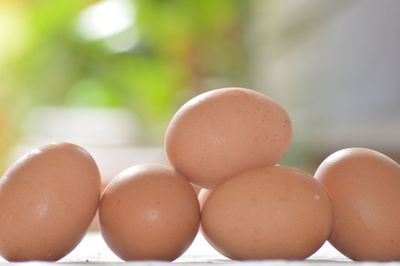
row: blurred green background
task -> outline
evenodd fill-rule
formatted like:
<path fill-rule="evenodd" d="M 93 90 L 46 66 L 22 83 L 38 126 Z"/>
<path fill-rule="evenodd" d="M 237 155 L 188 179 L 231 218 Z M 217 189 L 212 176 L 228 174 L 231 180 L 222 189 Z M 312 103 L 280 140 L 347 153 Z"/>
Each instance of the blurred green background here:
<path fill-rule="evenodd" d="M 142 142 L 160 144 L 165 127 L 176 108 L 189 97 L 218 85 L 244 84 L 246 77 L 246 51 L 243 40 L 243 34 L 251 2 L 226 0 L 217 1 L 153 0 L 119 0 L 97 1 L 67 0 L 42 0 L 38 1 L 0 1 L 0 82 L 1 86 L 0 97 L 0 157 L 5 155 L 9 148 L 17 142 L 20 131 L 19 125 L 32 107 L 42 106 L 127 107 L 136 114 L 143 130 L 140 137 Z M 223 77 L 224 81 L 218 82 L 219 77 Z"/>

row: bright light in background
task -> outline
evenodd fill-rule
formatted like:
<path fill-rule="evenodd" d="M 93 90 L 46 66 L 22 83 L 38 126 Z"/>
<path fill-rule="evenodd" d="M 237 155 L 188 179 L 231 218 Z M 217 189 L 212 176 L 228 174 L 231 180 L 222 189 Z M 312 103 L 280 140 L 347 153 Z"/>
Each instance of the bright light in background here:
<path fill-rule="evenodd" d="M 14 56 L 19 54 L 25 48 L 27 39 L 29 35 L 27 31 L 27 21 L 24 15 L 23 8 L 16 3 L 3 3 L 0 1 L 0 43 L 0 67 L 6 66 L 8 60 Z"/>
<path fill-rule="evenodd" d="M 128 0 L 105 0 L 91 6 L 84 10 L 78 19 L 77 23 L 78 31 L 85 39 L 92 40 L 102 39 L 119 33 L 127 29 L 134 24 L 135 16 L 135 9 L 132 3 Z"/>

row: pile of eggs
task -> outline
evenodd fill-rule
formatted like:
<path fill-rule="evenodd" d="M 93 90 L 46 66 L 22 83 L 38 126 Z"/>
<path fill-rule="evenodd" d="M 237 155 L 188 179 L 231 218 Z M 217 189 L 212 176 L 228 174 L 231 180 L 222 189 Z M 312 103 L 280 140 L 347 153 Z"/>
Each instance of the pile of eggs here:
<path fill-rule="evenodd" d="M 348 148 L 335 152 L 323 161 L 313 176 L 299 169 L 278 164 L 290 145 L 292 133 L 291 123 L 287 112 L 277 103 L 261 93 L 241 88 L 224 88 L 210 91 L 196 96 L 181 107 L 170 121 L 165 138 L 165 150 L 171 166 L 152 164 L 135 165 L 123 171 L 112 180 L 101 194 L 100 176 L 96 163 L 87 151 L 76 145 L 68 143 L 53 143 L 32 151 L 13 164 L 0 179 L 0 255 L 9 261 L 58 260 L 73 250 L 83 237 L 97 210 L 99 214 L 101 234 L 112 251 L 124 260 L 175 260 L 190 246 L 200 228 L 207 241 L 217 250 L 228 258 L 242 260 L 277 259 L 303 260 L 318 250 L 327 240 L 342 253 L 353 260 L 370 260 L 381 261 L 400 260 L 400 166 L 384 154 L 365 148 Z M 198 199 L 192 184 L 201 187 Z"/>

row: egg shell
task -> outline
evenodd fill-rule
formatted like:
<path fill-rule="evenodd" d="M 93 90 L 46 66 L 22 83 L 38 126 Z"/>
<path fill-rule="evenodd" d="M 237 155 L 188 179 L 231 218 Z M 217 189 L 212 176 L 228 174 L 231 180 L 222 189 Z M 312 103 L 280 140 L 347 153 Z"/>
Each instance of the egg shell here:
<path fill-rule="evenodd" d="M 30 152 L 21 158 L 8 169 L 0 180 L 0 255 L 10 261 L 23 261 L 34 260 L 55 261 L 66 255 L 80 242 L 89 226 L 97 209 L 100 196 L 100 175 L 96 163 L 86 150 L 76 145 L 68 143 L 53 143 Z"/>
<path fill-rule="evenodd" d="M 385 261 L 400 260 L 400 166 L 394 161 L 385 155 L 376 151 L 364 148 L 348 148 L 336 152 L 327 157 L 320 165 L 315 174 L 330 196 L 334 211 L 334 219 L 333 230 L 329 240 L 332 245 L 349 258 L 359 261 Z"/>
<path fill-rule="evenodd" d="M 144 164 L 131 167 L 116 176 L 107 187 L 102 197 L 99 208 L 99 218 L 101 232 L 107 244 L 114 253 L 124 260 L 162 260 L 171 261 L 177 258 L 190 246 L 198 231 L 200 220 L 200 212 L 197 197 L 193 188 L 186 179 L 169 167 L 156 164 Z"/>
<path fill-rule="evenodd" d="M 275 259 L 305 259 L 319 249 L 329 236 L 332 226 L 332 207 L 328 196 L 320 184 L 310 175 L 298 169 L 277 165 L 252 170 L 231 178 L 216 188 L 209 196 L 202 209 L 202 232 L 211 245 L 215 247 L 220 253 L 230 258 L 242 260 Z"/>
<path fill-rule="evenodd" d="M 167 129 L 165 140 L 165 148 L 168 159 L 174 168 L 193 183 L 204 188 L 214 188 L 228 178 L 253 168 L 276 164 L 285 153 L 290 143 L 292 133 L 290 120 L 286 111 L 277 103 L 270 98 L 260 93 L 248 89 L 238 88 L 224 88 L 206 92 L 195 97 L 183 105 L 172 118 Z"/>

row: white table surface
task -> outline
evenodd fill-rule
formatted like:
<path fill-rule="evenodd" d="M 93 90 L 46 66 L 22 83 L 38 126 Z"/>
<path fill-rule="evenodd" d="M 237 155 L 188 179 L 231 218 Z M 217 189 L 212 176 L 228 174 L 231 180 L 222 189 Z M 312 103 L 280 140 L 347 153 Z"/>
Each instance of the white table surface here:
<path fill-rule="evenodd" d="M 190 247 L 183 255 L 173 262 L 174 263 L 194 266 L 209 265 L 210 263 L 223 264 L 242 264 L 246 266 L 261 265 L 274 265 L 278 266 L 283 265 L 335 265 L 348 263 L 351 261 L 337 251 L 328 243 L 327 243 L 313 255 L 306 260 L 302 261 L 265 260 L 263 261 L 233 261 L 221 255 L 210 246 L 200 233 L 199 233 Z M 115 255 L 107 246 L 99 233 L 89 232 L 77 247 L 69 254 L 56 263 L 58 264 L 79 265 L 88 265 L 92 264 L 103 265 L 124 265 L 147 266 L 170 264 L 169 262 L 145 261 L 124 262 Z M 13 264 L 34 266 L 35 265 L 50 265 L 55 263 L 33 262 L 26 262 L 22 263 L 13 263 Z M 2 259 L 0 264 L 11 265 Z M 372 265 L 380 263 L 362 263 L 365 265 Z"/>
<path fill-rule="evenodd" d="M 353 262 L 341 254 L 336 250 L 327 242 L 314 254 L 306 260 L 302 261 L 268 260 L 258 261 L 233 261 L 221 255 L 210 246 L 200 233 L 196 238 L 190 247 L 183 255 L 173 262 L 175 264 L 194 266 L 208 266 L 212 264 L 236 265 L 240 264 L 244 266 L 287 266 L 298 265 L 302 266 L 311 265 L 324 265 L 331 266 L 340 265 L 358 264 L 364 266 L 399 265 L 400 262 L 388 262 L 384 263 L 376 262 Z M 77 247 L 68 255 L 55 263 L 49 262 L 29 262 L 11 263 L 7 262 L 3 259 L 0 259 L 0 265 L 12 265 L 27 266 L 65 264 L 73 266 L 76 265 L 94 265 L 107 266 L 111 265 L 142 266 L 163 266 L 171 262 L 147 261 L 139 261 L 125 262 L 118 258 L 107 246 L 99 233 L 89 232 Z"/>

